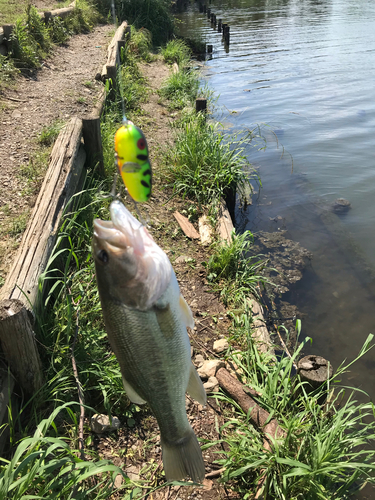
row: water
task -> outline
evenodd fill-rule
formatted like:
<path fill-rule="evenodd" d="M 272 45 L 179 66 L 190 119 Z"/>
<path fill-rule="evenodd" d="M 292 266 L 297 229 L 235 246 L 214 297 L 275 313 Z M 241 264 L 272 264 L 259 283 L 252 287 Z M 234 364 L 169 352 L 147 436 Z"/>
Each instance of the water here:
<path fill-rule="evenodd" d="M 346 358 L 353 359 L 369 333 L 375 333 L 375 287 L 370 268 L 375 269 L 375 126 L 375 2 L 356 0 L 225 0 L 209 5 L 216 16 L 230 25 L 230 46 L 225 48 L 221 35 L 213 28 L 205 15 L 199 13 L 198 4 L 191 4 L 181 16 L 181 33 L 189 36 L 200 34 L 213 48 L 212 59 L 206 61 L 206 77 L 210 86 L 219 97 L 217 117 L 235 129 L 260 127 L 266 146 L 264 150 L 250 149 L 249 156 L 251 162 L 258 167 L 263 187 L 253 206 L 247 210 L 245 220 L 237 218 L 236 223 L 241 229 L 276 231 L 284 228 L 287 237 L 299 242 L 313 253 L 313 258 L 302 279 L 285 298 L 295 304 L 302 313 L 303 335 L 313 337 L 312 351 L 329 359 L 335 368 Z M 375 352 L 371 352 L 354 366 L 349 377 L 351 384 L 362 388 L 375 398 Z M 353 207 L 346 215 L 337 216 L 329 210 L 330 204 L 337 198 L 347 198 Z"/>

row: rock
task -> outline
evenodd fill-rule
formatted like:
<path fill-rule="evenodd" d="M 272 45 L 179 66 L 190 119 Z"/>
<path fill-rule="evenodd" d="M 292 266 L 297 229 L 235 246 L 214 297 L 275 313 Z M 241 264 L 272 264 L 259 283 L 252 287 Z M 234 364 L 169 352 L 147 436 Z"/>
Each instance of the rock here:
<path fill-rule="evenodd" d="M 205 361 L 204 357 L 200 354 L 196 355 L 196 356 L 194 361 L 196 365 L 200 368 L 203 364 Z"/>
<path fill-rule="evenodd" d="M 225 339 L 218 339 L 220 340 L 216 340 L 213 345 L 213 351 L 216 353 L 221 353 L 229 348 L 229 344 L 227 340 Z"/>
<path fill-rule="evenodd" d="M 209 222 L 208 218 L 205 214 L 204 216 L 200 217 L 198 222 L 199 228 L 199 232 L 202 245 L 206 246 L 211 244 L 213 239 L 213 231 L 212 227 Z"/>
<path fill-rule="evenodd" d="M 198 370 L 197 370 L 200 377 L 204 379 L 208 379 L 215 376 L 217 370 L 225 366 L 224 361 L 220 360 L 206 360 Z"/>
<path fill-rule="evenodd" d="M 351 207 L 351 203 L 347 200 L 343 198 L 337 198 L 332 204 L 332 208 L 335 213 L 343 214 L 348 212 Z"/>
<path fill-rule="evenodd" d="M 176 264 L 183 263 L 187 263 L 192 261 L 195 260 L 190 257 L 185 255 L 180 255 L 180 256 L 176 258 L 175 262 Z"/>
<path fill-rule="evenodd" d="M 128 476 L 130 480 L 134 481 L 138 481 L 139 479 L 139 471 L 137 467 L 132 465 L 127 467 L 126 466 L 125 471 L 126 475 Z"/>
<path fill-rule="evenodd" d="M 91 428 L 92 432 L 99 434 L 112 431 L 119 429 L 121 425 L 120 420 L 116 417 L 112 417 L 112 422 L 109 416 L 101 414 L 96 414 L 91 417 Z"/>
<path fill-rule="evenodd" d="M 208 381 L 203 384 L 205 389 L 207 393 L 214 392 L 218 392 L 219 390 L 219 383 L 215 376 L 211 376 L 213 377 L 209 377 Z"/>

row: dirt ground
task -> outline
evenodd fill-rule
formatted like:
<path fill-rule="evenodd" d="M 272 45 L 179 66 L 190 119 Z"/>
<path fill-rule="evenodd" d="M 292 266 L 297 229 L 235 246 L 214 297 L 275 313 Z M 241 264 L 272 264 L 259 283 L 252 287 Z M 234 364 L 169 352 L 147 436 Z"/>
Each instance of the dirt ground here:
<path fill-rule="evenodd" d="M 33 182 L 34 153 L 40 147 L 37 140 L 43 128 L 55 123 L 67 122 L 72 116 L 80 116 L 92 111 L 103 84 L 95 81 L 95 74 L 100 71 L 106 59 L 106 50 L 114 30 L 113 25 L 103 25 L 95 28 L 91 33 L 73 36 L 65 45 L 56 48 L 51 56 L 43 63 L 41 68 L 18 78 L 15 85 L 0 90 L 0 123 L 1 127 L 0 164 L 0 286 L 6 275 L 22 236 L 22 228 L 14 230 L 15 221 L 24 224 L 36 200 L 37 190 L 29 188 Z"/>

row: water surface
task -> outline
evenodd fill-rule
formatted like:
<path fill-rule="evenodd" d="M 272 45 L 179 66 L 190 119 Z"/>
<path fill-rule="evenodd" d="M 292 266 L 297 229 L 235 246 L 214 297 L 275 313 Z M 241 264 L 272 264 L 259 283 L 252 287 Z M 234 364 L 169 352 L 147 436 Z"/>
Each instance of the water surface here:
<path fill-rule="evenodd" d="M 237 218 L 236 225 L 242 229 L 274 231 L 287 230 L 286 236 L 300 243 L 313 253 L 313 258 L 303 277 L 286 298 L 297 305 L 302 314 L 303 335 L 313 337 L 312 351 L 329 359 L 335 368 L 344 358 L 353 359 L 369 333 L 375 333 L 375 285 L 369 268 L 375 268 L 375 45 L 375 3 L 362 0 L 226 0 L 210 4 L 212 11 L 230 25 L 230 46 L 224 46 L 221 35 L 213 28 L 205 15 L 199 13 L 198 4 L 191 4 L 181 16 L 181 33 L 187 35 L 200 34 L 213 48 L 212 58 L 206 62 L 206 77 L 210 86 L 219 97 L 216 117 L 238 129 L 254 129 L 259 126 L 266 149 L 249 148 L 249 159 L 259 170 L 263 186 L 253 206 L 247 210 L 245 219 Z M 361 387 L 375 397 L 375 353 L 371 352 L 354 367 L 349 377 L 352 384 Z M 346 215 L 337 216 L 330 211 L 330 204 L 337 198 L 347 198 L 353 207 Z M 257 146 L 264 146 L 260 139 Z"/>

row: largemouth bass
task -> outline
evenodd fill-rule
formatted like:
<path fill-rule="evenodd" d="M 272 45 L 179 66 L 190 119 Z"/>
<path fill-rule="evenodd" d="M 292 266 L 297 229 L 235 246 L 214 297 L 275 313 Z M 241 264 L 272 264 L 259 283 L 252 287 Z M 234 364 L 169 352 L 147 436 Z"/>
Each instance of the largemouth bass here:
<path fill-rule="evenodd" d="M 97 281 L 106 329 L 110 343 L 119 363 L 125 389 L 130 400 L 137 404 L 148 403 L 156 418 L 160 429 L 164 470 L 168 481 L 184 479 L 189 475 L 196 483 L 204 479 L 204 463 L 197 439 L 188 421 L 185 406 L 185 392 L 204 405 L 206 401 L 206 394 L 202 383 L 191 361 L 190 343 L 186 327 L 194 328 L 194 320 L 190 309 L 180 292 L 176 277 L 168 257 L 155 242 L 145 227 L 135 219 L 121 202 L 117 200 L 110 205 L 111 221 L 94 220 L 93 250 Z"/>

